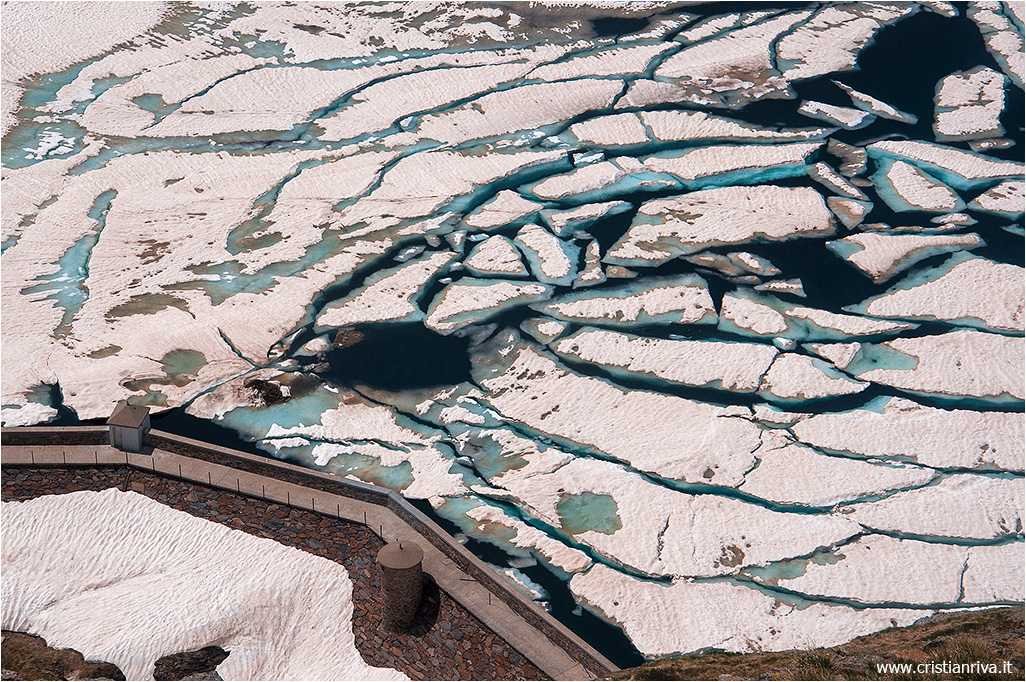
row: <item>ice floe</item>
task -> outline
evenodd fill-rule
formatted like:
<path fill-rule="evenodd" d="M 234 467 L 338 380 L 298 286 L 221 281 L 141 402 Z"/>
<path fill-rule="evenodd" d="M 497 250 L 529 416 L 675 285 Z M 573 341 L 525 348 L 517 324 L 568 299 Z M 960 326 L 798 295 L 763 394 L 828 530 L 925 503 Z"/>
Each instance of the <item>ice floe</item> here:
<path fill-rule="evenodd" d="M 846 310 L 874 317 L 916 320 L 938 320 L 989 330 L 1023 333 L 1025 305 L 1023 283 L 1026 272 L 1022 267 L 995 262 L 970 254 L 956 254 L 939 266 L 910 276 L 899 282 L 886 292 L 854 306 L 847 306 Z"/>
<path fill-rule="evenodd" d="M 873 202 L 852 199 L 843 197 L 826 197 L 826 204 L 830 210 L 847 228 L 852 229 L 862 224 L 863 220 L 873 209 Z"/>
<path fill-rule="evenodd" d="M 832 81 L 849 96 L 855 106 L 883 118 L 913 125 L 917 123 L 918 119 L 915 115 L 901 111 L 890 105 L 864 93 L 858 91 L 836 80 Z"/>
<path fill-rule="evenodd" d="M 709 186 L 721 186 L 739 183 L 752 184 L 781 178 L 805 175 L 805 159 L 823 146 L 821 142 L 769 145 L 762 144 L 746 145 L 715 145 L 677 152 L 661 152 L 645 158 L 639 169 L 655 173 L 664 173 L 676 178 L 688 189 L 698 189 Z"/>
<path fill-rule="evenodd" d="M 425 324 L 430 329 L 447 334 L 467 326 L 480 323 L 510 308 L 549 298 L 552 293 L 552 287 L 546 284 L 489 279 L 464 278 L 447 286 L 437 295 L 428 308 Z"/>
<path fill-rule="evenodd" d="M 756 293 L 749 290 L 740 289 L 723 295 L 719 323 L 720 330 L 766 338 L 781 337 L 797 340 L 832 339 L 837 340 L 863 336 L 872 336 L 897 332 L 913 328 L 915 324 L 870 319 L 865 317 L 835 313 L 815 308 L 788 303 L 769 295 Z"/>
<path fill-rule="evenodd" d="M 933 129 L 938 142 L 970 140 L 1000 137 L 1006 133 L 1000 121 L 1004 108 L 1007 77 L 987 67 L 976 67 L 964 72 L 957 72 L 943 78 L 938 84 L 935 99 L 935 117 Z"/>
<path fill-rule="evenodd" d="M 877 160 L 882 159 L 896 159 L 906 161 L 927 171 L 938 178 L 941 182 L 959 189 L 970 189 L 986 187 L 1004 179 L 1017 179 L 1024 173 L 1024 164 L 1013 161 L 1005 161 L 948 146 L 918 141 L 886 141 L 873 143 L 866 148 L 870 156 Z"/>
<path fill-rule="evenodd" d="M 826 247 L 859 269 L 877 283 L 883 283 L 922 260 L 940 254 L 972 249 L 986 244 L 976 233 L 951 235 L 897 234 L 875 233 L 858 233 L 839 240 L 826 242 Z"/>
<path fill-rule="evenodd" d="M 514 241 L 524 254 L 533 274 L 538 281 L 559 286 L 570 286 L 575 278 L 580 252 L 580 248 L 574 244 L 560 239 L 545 229 L 535 224 L 527 224 L 517 232 Z"/>
<path fill-rule="evenodd" d="M 834 139 L 829 139 L 827 146 L 827 151 L 843 161 L 838 170 L 844 176 L 849 177 L 860 175 L 866 171 L 868 154 L 864 148 L 853 146 Z"/>
<path fill-rule="evenodd" d="M 863 343 L 853 360 L 843 370 L 861 379 L 894 387 L 919 395 L 960 399 L 973 399 L 996 403 L 1019 403 L 1025 398 L 1022 379 L 1024 354 L 1023 339 L 965 329 L 958 329 L 938 335 L 905 338 L 874 344 Z"/>
<path fill-rule="evenodd" d="M 775 358 L 763 377 L 759 392 L 767 400 L 791 403 L 828 398 L 858 393 L 866 389 L 869 384 L 863 381 L 855 381 L 822 360 L 794 353 L 783 353 Z"/>
<path fill-rule="evenodd" d="M 1026 183 L 1020 181 L 1005 181 L 979 195 L 970 202 L 968 209 L 1013 219 L 1022 218 L 1026 204 Z"/>
<path fill-rule="evenodd" d="M 0 412 L 0 421 L 4 427 L 30 426 L 50 422 L 58 416 L 58 411 L 49 405 L 33 402 L 27 402 L 20 405 L 5 405 Z"/>
<path fill-rule="evenodd" d="M 698 252 L 709 247 L 834 234 L 835 229 L 833 219 L 820 194 L 808 188 L 760 185 L 752 187 L 720 187 L 646 202 L 641 206 L 628 231 L 609 250 L 602 260 L 607 263 L 628 266 L 659 265 L 678 256 Z"/>
<path fill-rule="evenodd" d="M 756 291 L 765 291 L 773 293 L 780 293 L 789 294 L 801 297 L 806 297 L 803 285 L 800 279 L 789 279 L 785 280 L 776 280 L 753 286 Z"/>
<path fill-rule="evenodd" d="M 819 162 L 807 167 L 807 173 L 814 180 L 830 190 L 845 197 L 864 201 L 868 199 L 866 195 L 842 176 L 837 174 L 830 166 L 823 162 Z"/>
<path fill-rule="evenodd" d="M 530 306 L 535 310 L 551 317 L 571 322 L 609 326 L 631 326 L 645 324 L 668 324 L 672 323 L 713 324 L 716 320 L 716 312 L 705 281 L 696 275 L 653 277 L 619 285 L 561 295 L 550 302 Z"/>
<path fill-rule="evenodd" d="M 783 35 L 774 46 L 778 68 L 787 80 L 799 80 L 834 72 L 852 70 L 862 49 L 873 40 L 875 35 L 881 28 L 915 12 L 918 8 L 914 5 L 898 2 L 881 2 L 877 3 L 850 3 L 829 5 L 821 8 L 810 18 Z"/>
<path fill-rule="evenodd" d="M 682 188 L 681 182 L 669 175 L 650 172 L 634 158 L 619 158 L 614 160 L 586 165 L 562 175 L 554 175 L 534 184 L 521 188 L 526 195 L 545 201 L 556 201 L 566 204 L 576 205 L 594 202 L 604 202 L 635 191 L 653 191 Z"/>
<path fill-rule="evenodd" d="M 493 235 L 473 248 L 463 264 L 464 268 L 471 274 L 483 277 L 526 277 L 529 273 L 522 261 L 521 257 L 514 244 L 509 238 L 501 235 Z"/>
<path fill-rule="evenodd" d="M 519 328 L 540 343 L 547 345 L 557 338 L 564 334 L 570 325 L 563 321 L 545 318 L 528 318 L 519 324 Z"/>
<path fill-rule="evenodd" d="M 885 159 L 879 165 L 877 170 L 871 177 L 878 194 L 893 211 L 920 211 L 940 213 L 958 212 L 965 208 L 965 204 L 956 192 L 925 172 L 904 161 Z"/>
<path fill-rule="evenodd" d="M 456 254 L 446 251 L 434 253 L 422 259 L 412 261 L 391 270 L 383 270 L 373 273 L 362 286 L 345 297 L 324 307 L 317 319 L 317 328 L 343 327 L 372 322 L 407 322 L 423 319 L 424 314 L 416 304 L 417 299 L 428 283 L 433 278 L 455 259 Z"/>
<path fill-rule="evenodd" d="M 555 235 L 565 238 L 569 237 L 577 230 L 583 230 L 598 221 L 616 215 L 633 210 L 633 205 L 623 200 L 596 204 L 587 204 L 574 209 L 566 210 L 545 210 L 541 212 L 541 218 Z"/>
<path fill-rule="evenodd" d="M 623 627 L 634 643 L 648 657 L 659 657 L 713 648 L 741 652 L 815 648 L 833 646 L 862 635 L 900 625 L 907 625 L 933 612 L 919 609 L 854 609 L 844 605 L 793 601 L 726 581 L 694 582 L 678 578 L 669 583 L 640 580 L 598 563 L 588 571 L 573 577 L 569 585 L 577 599 Z"/>
<path fill-rule="evenodd" d="M 845 412 L 816 414 L 799 420 L 790 428 L 798 440 L 820 449 L 853 456 L 915 462 L 929 467 L 944 468 L 1023 471 L 1022 444 L 1024 433 L 1024 417 L 1022 413 L 981 411 L 930 407 L 903 398 L 880 396 L 861 408 Z"/>
<path fill-rule="evenodd" d="M 584 249 L 584 263 L 579 272 L 573 284 L 573 289 L 601 284 L 607 280 L 606 273 L 602 270 L 600 245 L 597 240 L 592 239 L 588 242 Z"/>
<path fill-rule="evenodd" d="M 400 671 L 367 666 L 356 647 L 352 629 L 352 581 L 339 563 L 180 512 L 139 494 L 112 489 L 101 492 L 83 491 L 3 504 L 4 628 L 42 636 L 51 647 L 76 649 L 88 659 L 113 662 L 131 679 L 151 679 L 155 661 L 162 656 L 217 645 L 231 652 L 216 668 L 224 679 L 327 678 L 366 679 L 407 679 Z"/>
<path fill-rule="evenodd" d="M 875 114 L 863 110 L 837 106 L 811 100 L 802 102 L 797 111 L 808 117 L 850 130 L 863 128 L 871 124 L 876 118 Z"/>
<path fill-rule="evenodd" d="M 1009 76 L 1021 90 L 1024 86 L 1024 76 L 1026 69 L 1023 53 L 1024 46 L 1022 9 L 1017 7 L 1015 3 L 1002 3 L 991 0 L 985 0 L 972 4 L 967 11 L 968 18 L 975 22 L 979 28 L 987 48 L 1004 73 Z"/>

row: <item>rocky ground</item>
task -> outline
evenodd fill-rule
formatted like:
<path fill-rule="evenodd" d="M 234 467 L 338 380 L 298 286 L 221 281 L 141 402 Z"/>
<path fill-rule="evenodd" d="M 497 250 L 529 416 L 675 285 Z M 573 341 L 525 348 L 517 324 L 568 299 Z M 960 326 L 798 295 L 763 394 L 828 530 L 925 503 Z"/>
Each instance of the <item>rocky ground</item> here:
<path fill-rule="evenodd" d="M 892 628 L 856 639 L 843 645 L 806 651 L 789 651 L 744 654 L 720 652 L 664 659 L 622 671 L 608 679 L 623 680 L 864 680 L 960 680 L 971 679 L 1022 680 L 1024 673 L 1024 611 L 1021 606 L 932 617 L 912 626 Z M 978 668 L 983 672 L 946 672 L 936 667 L 945 663 L 962 665 L 977 663 L 997 666 L 997 674 L 988 673 L 986 668 Z M 912 664 L 908 672 L 889 672 L 877 666 L 886 664 Z M 922 672 L 915 671 L 919 664 L 935 664 Z M 1011 666 L 1005 671 L 1005 661 Z"/>

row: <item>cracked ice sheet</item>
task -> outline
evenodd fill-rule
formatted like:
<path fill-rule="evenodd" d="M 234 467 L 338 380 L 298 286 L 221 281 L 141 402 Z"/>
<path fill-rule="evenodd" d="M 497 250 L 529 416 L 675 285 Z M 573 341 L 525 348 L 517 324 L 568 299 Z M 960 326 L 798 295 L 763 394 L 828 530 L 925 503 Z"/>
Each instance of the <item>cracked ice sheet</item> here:
<path fill-rule="evenodd" d="M 66 179 L 57 200 L 37 213 L 34 228 L 4 253 L 4 348 L 9 357 L 19 357 L 20 372 L 3 372 L 5 397 L 42 383 L 61 383 L 67 404 L 83 419 L 109 415 L 110 401 L 140 394 L 121 385 L 125 380 L 159 381 L 160 403 L 174 407 L 265 357 L 268 349 L 306 315 L 306 305 L 326 286 L 383 250 L 384 242 L 351 240 L 322 262 L 295 277 L 270 278 L 268 292 L 241 292 L 216 305 L 201 289 L 188 287 L 211 277 L 194 273 L 193 267 L 239 260 L 226 249 L 231 232 L 244 220 L 256 198 L 279 182 L 301 162 L 318 158 L 321 152 L 298 152 L 238 157 L 225 154 L 154 153 L 117 157 L 101 168 Z M 88 254 L 87 295 L 71 321 L 65 343 L 39 343 L 61 324 L 62 310 L 54 300 L 21 291 L 58 270 L 54 264 L 77 241 L 99 230 L 98 241 Z M 169 377 L 156 359 L 177 351 L 193 351 L 206 361 L 193 377 Z M 101 224 L 87 216 L 96 199 L 111 188 L 117 192 Z M 249 265 L 255 269 L 280 262 L 274 249 L 256 249 L 245 254 Z"/>
<path fill-rule="evenodd" d="M 735 573 L 741 568 L 806 555 L 821 547 L 839 544 L 861 531 L 861 527 L 838 516 L 823 514 L 814 516 L 773 511 L 759 505 L 715 494 L 689 495 L 654 483 L 616 463 L 577 456 L 554 470 L 533 472 L 526 468 L 512 469 L 492 481 L 510 494 L 514 503 L 573 539 L 588 546 L 617 565 L 650 576 L 711 576 Z M 595 518 L 596 511 L 577 519 L 560 504 L 582 495 L 606 497 L 612 501 L 607 510 L 614 518 Z"/>
<path fill-rule="evenodd" d="M 348 104 L 326 118 L 317 120 L 317 125 L 324 129 L 321 140 L 345 140 L 388 129 L 407 116 L 451 105 L 474 95 L 483 95 L 501 84 L 517 80 L 529 72 L 538 62 L 556 58 L 565 53 L 565 47 L 541 46 L 531 50 L 513 51 L 507 54 L 499 52 L 477 52 L 449 60 L 455 63 L 448 68 L 431 68 L 411 73 L 404 73 L 373 84 L 355 93 Z M 408 60 L 418 62 L 427 60 Z"/>
<path fill-rule="evenodd" d="M 857 233 L 839 240 L 827 242 L 826 247 L 856 267 L 878 284 L 883 283 L 922 260 L 936 255 L 955 251 L 970 250 L 986 244 L 977 233 L 949 235 Z"/>
<path fill-rule="evenodd" d="M 621 81 L 591 78 L 554 83 L 524 85 L 505 91 L 493 92 L 465 105 L 441 113 L 425 115 L 415 130 L 420 139 L 435 140 L 444 144 L 453 145 L 476 139 L 497 137 L 562 122 L 588 111 L 608 109 L 624 87 Z"/>
<path fill-rule="evenodd" d="M 834 646 L 859 636 L 895 626 L 908 625 L 934 612 L 927 610 L 893 609 L 871 609 L 857 610 L 844 606 L 771 596 L 754 589 L 727 582 L 692 582 L 677 578 L 669 584 L 646 581 L 631 577 L 602 565 L 597 565 L 587 572 L 573 577 L 569 585 L 576 599 L 622 627 L 643 654 L 651 658 L 712 648 L 739 652 L 805 649 Z"/>
<path fill-rule="evenodd" d="M 923 466 L 1021 472 L 1023 468 L 1024 415 L 1020 412 L 987 412 L 929 407 L 906 399 L 882 396 L 860 408 L 846 412 L 817 414 L 799 420 L 790 428 L 799 441 L 824 450 L 860 457 L 917 462 Z"/>
<path fill-rule="evenodd" d="M 370 231 L 401 226 L 406 221 L 430 218 L 441 221 L 439 214 L 457 201 L 467 202 L 485 187 L 500 180 L 508 180 L 524 173 L 543 172 L 565 164 L 565 154 L 558 151 L 504 151 L 485 146 L 466 152 L 447 150 L 426 151 L 404 157 L 385 171 L 379 185 L 356 202 L 344 207 L 334 215 L 333 225 L 352 235 L 355 226 L 365 223 L 363 230 Z"/>
<path fill-rule="evenodd" d="M 601 379 L 579 375 L 557 364 L 548 356 L 522 344 L 516 334 L 509 331 L 479 349 L 472 359 L 472 376 L 486 393 L 486 402 L 510 420 L 579 447 L 590 448 L 640 469 L 671 479 L 697 483 L 736 485 L 754 462 L 751 452 L 759 445 L 757 427 L 737 416 L 750 414 L 746 408 L 715 406 L 651 392 L 625 390 Z"/>
<path fill-rule="evenodd" d="M 961 603 L 972 605 L 979 603 L 971 600 L 989 591 L 987 602 L 996 603 L 1023 599 L 1022 542 L 993 546 L 970 547 L 906 539 L 899 539 L 881 535 L 868 535 L 833 551 L 839 561 L 820 562 L 808 561 L 804 574 L 794 578 L 781 578 L 777 583 L 780 587 L 814 596 L 839 598 L 861 603 L 886 605 L 901 604 L 931 606 Z M 970 559 L 988 568 L 996 568 L 995 563 L 999 562 L 1010 569 L 1002 554 L 1018 552 L 1018 570 L 988 570 L 985 578 L 982 574 L 972 594 L 962 595 L 963 571 Z"/>
<path fill-rule="evenodd" d="M 942 480 L 938 484 L 898 493 L 885 499 L 843 507 L 838 511 L 849 519 L 873 531 L 951 538 L 992 539 L 1023 533 L 1024 483 L 1022 479 L 965 474 L 956 474 Z"/>
<path fill-rule="evenodd" d="M 743 484 L 738 487 L 740 491 L 772 502 L 821 507 L 831 506 L 845 501 L 901 489 L 924 485 L 934 478 L 935 472 L 929 469 L 907 465 L 886 465 L 848 458 L 824 455 L 814 449 L 796 442 L 783 431 L 772 429 L 761 432 L 762 445 L 754 452 L 758 462 L 755 468 L 745 475 Z M 859 517 L 849 515 L 849 519 L 859 522 Z"/>
<path fill-rule="evenodd" d="M 51 4 L 23 3 L 5 7 L 3 46 L 6 86 L 3 93 L 2 134 L 6 135 L 17 122 L 15 115 L 22 91 L 18 84 L 31 76 L 58 72 L 134 38 L 158 24 L 171 8 L 165 2 L 141 2 L 97 5 L 93 3 Z"/>
<path fill-rule="evenodd" d="M 3 628 L 41 635 L 52 647 L 73 648 L 89 659 L 114 662 L 130 679 L 150 679 L 157 658 L 216 644 L 232 652 L 216 669 L 223 679 L 408 679 L 395 669 L 367 667 L 356 647 L 352 630 L 352 581 L 340 564 L 178 511 L 136 493 L 110 489 L 101 492 L 83 491 L 3 504 Z"/>
<path fill-rule="evenodd" d="M 698 252 L 710 247 L 762 241 L 772 241 L 833 234 L 835 230 L 833 218 L 819 193 L 809 188 L 761 185 L 750 187 L 725 187 L 703 190 L 678 196 L 652 200 L 643 204 L 628 231 L 610 248 L 603 262 L 631 267 L 660 265 L 678 256 Z"/>
<path fill-rule="evenodd" d="M 844 309 L 852 312 L 885 319 L 937 320 L 965 326 L 976 327 L 985 331 L 1023 332 L 1025 303 L 1023 283 L 1026 272 L 1022 267 L 995 262 L 969 254 L 956 254 L 939 266 L 913 274 L 899 282 L 886 292 Z"/>
<path fill-rule="evenodd" d="M 659 80 L 670 81 L 684 90 L 685 95 L 691 103 L 719 106 L 726 102 L 736 105 L 765 98 L 784 98 L 792 96 L 788 81 L 776 68 L 772 46 L 779 36 L 812 15 L 812 11 L 797 11 L 783 14 L 753 25 L 726 32 L 720 36 L 688 46 L 664 61 L 654 73 Z"/>

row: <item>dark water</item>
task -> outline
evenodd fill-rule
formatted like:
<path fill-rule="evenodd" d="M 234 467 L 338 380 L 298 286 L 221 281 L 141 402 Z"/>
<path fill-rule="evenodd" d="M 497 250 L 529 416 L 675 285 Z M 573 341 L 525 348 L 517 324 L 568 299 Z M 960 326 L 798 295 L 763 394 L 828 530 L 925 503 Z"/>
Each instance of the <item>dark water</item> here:
<path fill-rule="evenodd" d="M 547 610 L 558 620 L 620 668 L 639 666 L 645 659 L 621 630 L 584 609 L 579 608 L 566 583 L 540 563 L 533 566 L 518 569 L 547 591 L 549 596 Z M 493 545 L 470 538 L 463 545 L 483 561 L 499 566 L 507 566 L 510 556 Z M 454 537 L 462 531 L 456 524 L 437 515 L 426 500 L 410 500 L 410 502 Z"/>

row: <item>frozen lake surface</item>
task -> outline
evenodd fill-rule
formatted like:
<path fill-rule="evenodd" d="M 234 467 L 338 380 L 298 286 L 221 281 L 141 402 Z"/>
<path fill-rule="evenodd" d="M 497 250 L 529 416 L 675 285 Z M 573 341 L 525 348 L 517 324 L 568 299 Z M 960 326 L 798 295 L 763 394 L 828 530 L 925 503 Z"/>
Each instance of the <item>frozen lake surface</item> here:
<path fill-rule="evenodd" d="M 224 3 L 10 3 L 3 5 L 2 400 L 5 426 L 102 420 L 121 398 L 152 407 L 157 427 L 391 487 L 417 502 L 487 561 L 616 663 L 711 648 L 739 651 L 828 646 L 943 610 L 1022 603 L 1024 458 L 1023 5 L 985 1 L 968 6 L 943 2 L 753 3 L 707 6 L 671 2 L 459 4 Z"/>

